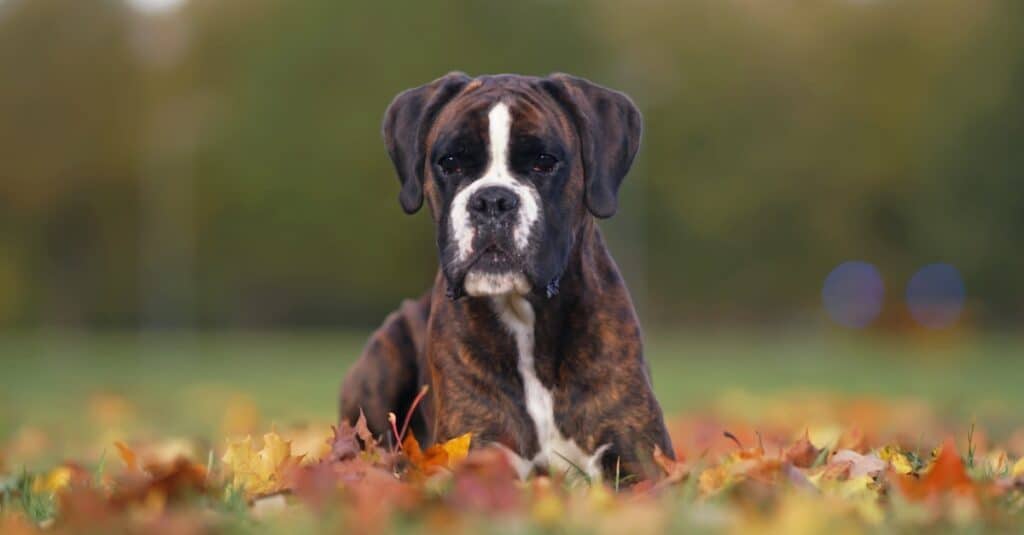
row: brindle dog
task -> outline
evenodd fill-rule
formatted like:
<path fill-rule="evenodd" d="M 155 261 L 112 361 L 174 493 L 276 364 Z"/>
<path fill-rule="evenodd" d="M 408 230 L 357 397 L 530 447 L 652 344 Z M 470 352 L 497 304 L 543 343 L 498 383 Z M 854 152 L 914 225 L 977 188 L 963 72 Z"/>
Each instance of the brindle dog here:
<path fill-rule="evenodd" d="M 580 78 L 559 74 L 543 78 L 513 75 L 471 77 L 453 73 L 397 96 L 387 110 L 383 126 L 384 141 L 401 183 L 400 202 L 407 214 L 419 210 L 425 198 L 436 225 L 440 267 L 432 289 L 417 300 L 406 300 L 377 330 L 342 384 L 341 417 L 353 422 L 362 409 L 373 432 L 386 432 L 389 411 L 402 418 L 423 385 L 429 385 L 430 393 L 412 416 L 415 435 L 432 443 L 472 432 L 474 445 L 500 444 L 524 478 L 535 469 L 558 471 L 581 469 L 591 476 L 646 476 L 655 445 L 671 458 L 673 451 L 642 351 L 641 332 L 627 288 L 604 243 L 595 219 L 614 215 L 619 188 L 639 148 L 642 126 L 639 112 L 628 97 Z"/>

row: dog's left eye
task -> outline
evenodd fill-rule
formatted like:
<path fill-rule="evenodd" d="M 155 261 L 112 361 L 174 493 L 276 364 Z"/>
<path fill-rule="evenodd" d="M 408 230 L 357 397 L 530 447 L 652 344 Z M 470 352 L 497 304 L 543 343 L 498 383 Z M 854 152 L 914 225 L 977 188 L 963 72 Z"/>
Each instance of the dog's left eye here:
<path fill-rule="evenodd" d="M 541 153 L 534 160 L 532 168 L 534 172 L 543 173 L 545 174 L 550 173 L 554 170 L 558 162 L 558 161 L 554 156 L 545 153 Z"/>

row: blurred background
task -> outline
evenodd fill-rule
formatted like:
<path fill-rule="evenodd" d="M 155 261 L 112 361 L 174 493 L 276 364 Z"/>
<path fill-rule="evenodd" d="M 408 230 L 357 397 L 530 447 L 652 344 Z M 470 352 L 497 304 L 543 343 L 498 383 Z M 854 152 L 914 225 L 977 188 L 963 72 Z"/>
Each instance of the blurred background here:
<path fill-rule="evenodd" d="M 152 413 L 173 423 L 168 396 L 214 405 L 207 382 L 245 393 L 270 414 L 332 416 L 337 383 L 368 332 L 402 299 L 424 291 L 437 269 L 432 226 L 426 213 L 405 217 L 397 204 L 398 184 L 379 136 L 383 111 L 395 93 L 449 72 L 573 73 L 631 94 L 646 117 L 644 140 L 636 165 L 623 186 L 619 215 L 601 224 L 637 302 L 660 394 L 672 410 L 726 390 L 762 391 L 810 385 L 857 394 L 920 395 L 972 413 L 986 400 L 1021 400 L 1012 378 L 1024 376 L 1017 333 L 1024 319 L 1024 189 L 1020 185 L 1024 166 L 1024 4 L 1018 0 L 742 0 L 540 1 L 354 2 L 327 0 L 0 0 L 0 407 L 0 436 L 32 416 L 56 421 L 95 387 L 158 398 Z"/>

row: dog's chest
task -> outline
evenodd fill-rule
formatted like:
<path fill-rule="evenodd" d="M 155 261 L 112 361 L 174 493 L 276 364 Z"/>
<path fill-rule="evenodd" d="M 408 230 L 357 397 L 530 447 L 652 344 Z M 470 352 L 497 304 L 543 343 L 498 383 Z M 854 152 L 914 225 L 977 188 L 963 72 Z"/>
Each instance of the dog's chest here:
<path fill-rule="evenodd" d="M 601 473 L 600 459 L 607 446 L 602 446 L 593 452 L 587 453 L 572 440 L 563 436 L 556 424 L 553 393 L 543 385 L 537 376 L 535 363 L 534 312 L 528 301 L 519 296 L 495 297 L 492 303 L 499 319 L 513 336 L 517 352 L 517 368 L 523 383 L 525 406 L 535 428 L 540 450 L 531 458 L 527 459 L 509 451 L 520 477 L 525 477 L 534 466 L 546 467 L 553 472 L 570 473 L 582 471 L 590 478 L 599 478 Z"/>

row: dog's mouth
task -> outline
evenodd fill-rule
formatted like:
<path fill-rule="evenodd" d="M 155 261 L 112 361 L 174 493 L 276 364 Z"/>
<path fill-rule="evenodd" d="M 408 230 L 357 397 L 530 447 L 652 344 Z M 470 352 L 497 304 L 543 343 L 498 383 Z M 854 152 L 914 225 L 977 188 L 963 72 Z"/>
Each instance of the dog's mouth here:
<path fill-rule="evenodd" d="M 483 248 L 472 257 L 468 263 L 469 271 L 479 271 L 487 273 L 499 273 L 512 271 L 516 263 L 515 256 L 503 248 L 496 244 L 491 244 Z"/>
<path fill-rule="evenodd" d="M 457 299 L 463 295 L 480 296 L 514 293 L 524 294 L 531 289 L 524 270 L 521 256 L 499 242 L 495 241 L 484 244 L 460 264 L 461 269 L 446 271 L 449 283 L 448 294 L 450 298 Z"/>

